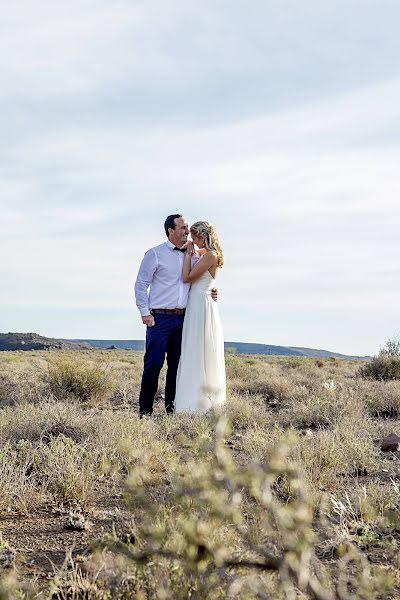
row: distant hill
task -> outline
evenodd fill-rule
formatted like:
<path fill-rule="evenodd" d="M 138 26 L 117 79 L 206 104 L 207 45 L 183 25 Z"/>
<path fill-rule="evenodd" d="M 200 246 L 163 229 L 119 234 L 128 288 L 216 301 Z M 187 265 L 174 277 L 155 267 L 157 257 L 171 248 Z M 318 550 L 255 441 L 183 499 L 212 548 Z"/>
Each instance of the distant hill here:
<path fill-rule="evenodd" d="M 369 358 L 370 357 L 350 356 L 325 350 L 296 347 L 291 347 L 251 343 L 237 342 L 225 342 L 225 350 L 231 349 L 235 350 L 237 354 L 277 355 L 284 356 L 292 356 L 322 358 L 327 358 L 331 357 L 341 359 L 347 359 L 360 360 Z M 112 347 L 120 349 L 127 349 L 143 351 L 145 343 L 143 340 L 104 340 L 82 339 L 68 340 L 77 343 L 82 343 L 89 344 L 94 347 L 106 349 Z"/>
<path fill-rule="evenodd" d="M 25 351 L 36 350 L 76 350 L 91 349 L 93 345 L 82 343 L 78 343 L 67 340 L 63 340 L 41 336 L 35 333 L 18 333 L 10 332 L 8 333 L 0 333 L 0 351 L 10 351 L 21 350 Z"/>
<path fill-rule="evenodd" d="M 35 333 L 0 333 L 0 351 L 29 350 L 89 350 L 94 348 L 107 349 L 120 349 L 140 351 L 144 350 L 145 342 L 142 340 L 105 340 L 83 339 L 58 339 L 45 337 Z M 292 347 L 262 344 L 238 342 L 225 342 L 225 350 L 233 350 L 238 354 L 270 355 L 308 357 L 319 358 L 329 358 L 361 360 L 370 357 L 350 356 L 328 351 L 327 350 L 298 347 Z"/>
<path fill-rule="evenodd" d="M 327 358 L 332 357 L 340 359 L 366 360 L 372 357 L 368 356 L 359 356 L 345 355 L 328 351 L 321 349 L 315 349 L 299 347 L 293 347 L 289 348 L 298 352 L 303 356 L 319 358 Z"/>
<path fill-rule="evenodd" d="M 145 347 L 145 343 L 144 340 L 107 340 L 85 339 L 72 339 L 71 341 L 75 343 L 86 343 L 93 347 L 97 348 L 106 349 L 114 348 L 128 350 L 143 351 Z"/>

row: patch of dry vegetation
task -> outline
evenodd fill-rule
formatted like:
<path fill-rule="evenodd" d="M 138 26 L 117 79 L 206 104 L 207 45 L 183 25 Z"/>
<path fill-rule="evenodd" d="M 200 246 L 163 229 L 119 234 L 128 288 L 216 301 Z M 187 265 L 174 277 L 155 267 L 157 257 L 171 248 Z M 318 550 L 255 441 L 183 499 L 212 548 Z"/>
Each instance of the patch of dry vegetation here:
<path fill-rule="evenodd" d="M 388 340 L 386 344 L 374 358 L 360 368 L 360 372 L 361 376 L 368 379 L 373 379 L 381 381 L 400 380 L 400 338 L 394 338 Z"/>
<path fill-rule="evenodd" d="M 43 382 L 47 393 L 55 399 L 60 401 L 77 400 L 82 403 L 89 406 L 102 404 L 108 400 L 113 388 L 113 381 L 109 365 L 104 366 L 102 362 L 89 359 L 83 362 L 78 354 L 66 354 L 62 353 L 51 358 L 47 367 L 47 371 L 43 375 Z"/>
<path fill-rule="evenodd" d="M 400 539 L 400 461 L 396 453 L 389 457 L 380 451 L 378 442 L 385 434 L 399 430 L 400 382 L 365 380 L 357 362 L 227 355 L 228 401 L 222 415 L 185 415 L 163 416 L 163 402 L 157 403 L 154 418 L 137 419 L 137 408 L 142 362 L 142 354 L 115 350 L 78 353 L 5 353 L 0 356 L 0 487 L 0 519 L 16 514 L 33 516 L 51 506 L 64 513 L 72 508 L 90 514 L 101 496 L 124 492 L 128 505 L 123 519 L 117 520 L 89 559 L 72 555 L 43 593 L 53 598 L 208 598 L 396 598 L 400 587 L 400 566 L 397 561 Z M 25 581 L 3 580 L 1 592 L 4 598 L 14 597 Z M 32 593 L 24 587 L 25 598 Z"/>

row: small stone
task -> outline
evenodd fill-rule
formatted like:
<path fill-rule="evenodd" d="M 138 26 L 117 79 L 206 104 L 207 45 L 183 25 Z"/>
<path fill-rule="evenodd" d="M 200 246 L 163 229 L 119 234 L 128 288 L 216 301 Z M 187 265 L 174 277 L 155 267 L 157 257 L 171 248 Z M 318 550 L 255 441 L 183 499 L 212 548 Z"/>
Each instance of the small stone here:
<path fill-rule="evenodd" d="M 66 520 L 64 524 L 64 529 L 75 531 L 82 531 L 90 529 L 90 524 L 85 518 L 82 513 L 78 512 L 73 512 L 71 511 L 68 515 Z"/>
<path fill-rule="evenodd" d="M 384 452 L 396 452 L 400 450 L 400 437 L 393 433 L 391 433 L 383 439 L 381 446 L 381 450 Z"/>
<path fill-rule="evenodd" d="M 12 548 L 11 548 L 7 546 L 0 550 L 0 569 L 13 568 L 15 564 L 16 551 Z"/>
<path fill-rule="evenodd" d="M 310 438 L 311 437 L 315 434 L 313 432 L 311 429 L 307 428 L 300 431 L 300 435 Z"/>

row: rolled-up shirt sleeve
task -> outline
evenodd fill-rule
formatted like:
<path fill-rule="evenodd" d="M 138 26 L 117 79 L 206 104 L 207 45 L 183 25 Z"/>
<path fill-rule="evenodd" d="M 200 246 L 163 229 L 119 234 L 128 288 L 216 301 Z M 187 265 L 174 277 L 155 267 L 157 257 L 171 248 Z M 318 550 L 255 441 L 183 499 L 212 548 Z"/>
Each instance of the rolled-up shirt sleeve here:
<path fill-rule="evenodd" d="M 136 304 L 142 317 L 150 314 L 148 294 L 148 289 L 152 282 L 154 273 L 157 267 L 157 256 L 154 249 L 151 249 L 146 252 L 140 266 L 134 288 L 135 292 Z"/>

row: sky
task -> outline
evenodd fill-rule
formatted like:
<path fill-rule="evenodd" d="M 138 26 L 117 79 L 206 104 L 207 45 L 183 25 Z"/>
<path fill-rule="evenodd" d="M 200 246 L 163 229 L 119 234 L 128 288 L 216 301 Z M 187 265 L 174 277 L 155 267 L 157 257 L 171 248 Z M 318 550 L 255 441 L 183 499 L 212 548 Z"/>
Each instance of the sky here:
<path fill-rule="evenodd" d="M 218 280 L 219 302 L 226 340 L 319 348 L 350 354 L 371 355 L 400 332 L 400 38 L 398 34 L 399 0 L 303 0 L 202 0 L 68 0 L 18 0 L 0 7 L 0 283 L 0 329 L 66 338 L 143 339 L 145 334 L 134 300 L 133 286 L 144 251 L 165 240 L 163 221 L 169 213 L 183 213 L 190 223 L 200 219 L 211 221 L 219 231 L 227 262 Z"/>

